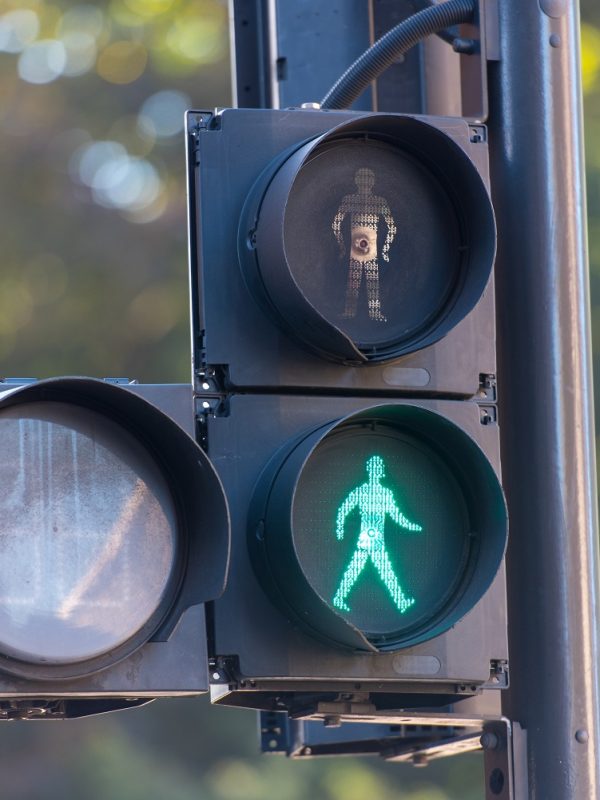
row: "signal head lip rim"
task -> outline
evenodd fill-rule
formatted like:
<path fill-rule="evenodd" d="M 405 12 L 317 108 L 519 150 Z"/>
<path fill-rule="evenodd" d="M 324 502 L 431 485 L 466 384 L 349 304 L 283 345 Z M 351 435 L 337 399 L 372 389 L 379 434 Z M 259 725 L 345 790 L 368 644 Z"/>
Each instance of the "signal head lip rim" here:
<path fill-rule="evenodd" d="M 476 442 L 464 429 L 441 414 L 413 403 L 393 405 L 383 403 L 351 413 L 303 434 L 283 454 L 279 452 L 264 470 L 269 474 L 267 495 L 264 499 L 264 538 L 260 555 L 280 594 L 285 600 L 286 610 L 316 637 L 336 646 L 388 652 L 401 650 L 430 640 L 444 633 L 469 613 L 483 597 L 493 582 L 501 566 L 507 545 L 508 527 L 506 504 L 498 475 L 486 455 Z M 401 415 L 417 417 L 425 428 L 432 420 L 442 435 L 444 428 L 467 449 L 473 470 L 478 461 L 483 477 L 476 472 L 476 479 L 480 486 L 487 485 L 490 493 L 488 515 L 498 517 L 476 555 L 471 554 L 456 584 L 456 589 L 444 607 L 435 612 L 434 617 L 418 625 L 414 631 L 410 629 L 369 638 L 367 634 L 348 621 L 319 594 L 308 577 L 297 552 L 293 532 L 293 511 L 297 485 L 319 444 L 331 434 L 363 419 L 377 419 L 393 425 L 399 410 Z M 298 592 L 287 574 L 277 576 L 284 524 L 287 553 L 287 566 L 292 565 L 303 588 L 308 588 L 316 601 L 315 606 L 327 624 L 320 627 L 299 613 L 291 595 Z M 410 420 L 398 427 L 422 439 L 431 447 L 432 438 L 410 428 Z M 337 640 L 324 629 L 353 630 L 352 636 L 344 635 Z M 269 508 L 272 496 L 280 506 L 289 509 L 284 522 L 280 519 L 281 510 Z M 278 532 L 275 540 L 269 538 L 269 528 Z M 279 546 L 274 558 L 269 543 Z M 481 553 L 482 546 L 486 547 L 486 554 Z M 483 563 L 484 554 L 488 564 Z M 363 640 L 362 648 L 357 642 Z"/>
<path fill-rule="evenodd" d="M 225 493 L 215 469 L 193 439 L 171 418 L 143 397 L 132 392 L 120 385 L 94 378 L 78 376 L 43 379 L 0 391 L 0 414 L 3 408 L 40 401 L 59 401 L 93 410 L 124 428 L 128 421 L 135 427 L 132 433 L 163 475 L 170 492 L 177 518 L 175 560 L 161 596 L 148 620 L 123 643 L 96 656 L 67 663 L 55 663 L 31 662 L 10 656 L 0 650 L 0 670 L 22 678 L 44 681 L 62 681 L 88 676 L 109 668 L 131 656 L 151 640 L 174 613 L 179 618 L 187 606 L 217 598 L 223 591 L 230 550 L 230 521 Z M 217 555 L 219 574 L 208 588 L 208 596 L 182 605 L 182 592 L 193 576 L 187 574 L 190 538 L 194 535 L 189 519 L 190 514 L 182 496 L 183 492 L 174 479 L 173 470 L 182 472 L 183 467 L 160 456 L 157 445 L 166 432 L 176 443 L 186 469 L 194 469 L 196 477 L 205 484 L 208 479 L 215 496 L 211 497 L 219 507 L 215 509 L 216 525 L 227 527 L 227 540 L 225 550 Z M 138 417 L 145 419 L 143 425 Z M 194 506 L 200 505 L 196 499 Z"/>
<path fill-rule="evenodd" d="M 487 186 L 473 161 L 457 141 L 425 118 L 412 115 L 368 114 L 360 113 L 356 119 L 340 123 L 330 130 L 308 141 L 303 141 L 268 168 L 270 176 L 258 202 L 255 231 L 256 245 L 252 254 L 254 273 L 258 275 L 272 315 L 280 327 L 316 354 L 339 363 L 358 365 L 388 362 L 437 342 L 472 311 L 486 288 L 493 268 L 496 249 L 496 229 L 493 208 Z M 466 189 L 460 193 L 450 186 L 448 177 L 441 181 L 440 189 L 445 192 L 462 227 L 467 224 L 469 247 L 460 268 L 461 282 L 423 330 L 418 330 L 407 339 L 383 340 L 381 345 L 362 347 L 316 309 L 299 286 L 288 261 L 284 226 L 287 210 L 287 200 L 301 170 L 319 148 L 326 144 L 358 135 L 363 131 L 409 152 L 440 182 L 441 167 L 430 151 L 440 143 L 446 157 L 451 159 L 450 171 L 456 172 Z M 483 251 L 473 265 L 473 249 Z M 469 223 L 469 210 L 478 221 Z M 423 133 L 428 144 L 424 145 L 419 133 Z"/>

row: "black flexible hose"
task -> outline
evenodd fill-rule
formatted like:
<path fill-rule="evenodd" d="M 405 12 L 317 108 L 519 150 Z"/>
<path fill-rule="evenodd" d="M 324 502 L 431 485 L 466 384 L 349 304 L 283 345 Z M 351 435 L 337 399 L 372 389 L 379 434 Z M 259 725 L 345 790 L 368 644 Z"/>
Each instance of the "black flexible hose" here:
<path fill-rule="evenodd" d="M 446 2 L 424 9 L 398 24 L 360 56 L 337 81 L 321 101 L 321 109 L 340 109 L 349 107 L 366 88 L 399 57 L 424 38 L 440 30 L 457 24 L 471 21 L 475 11 L 475 0 L 448 0 Z"/>
<path fill-rule="evenodd" d="M 457 38 L 455 33 L 449 30 L 441 29 L 434 34 L 447 43 L 453 45 L 455 39 Z M 414 7 L 417 12 L 425 8 L 433 6 L 437 4 L 436 0 L 409 0 L 410 4 Z"/>

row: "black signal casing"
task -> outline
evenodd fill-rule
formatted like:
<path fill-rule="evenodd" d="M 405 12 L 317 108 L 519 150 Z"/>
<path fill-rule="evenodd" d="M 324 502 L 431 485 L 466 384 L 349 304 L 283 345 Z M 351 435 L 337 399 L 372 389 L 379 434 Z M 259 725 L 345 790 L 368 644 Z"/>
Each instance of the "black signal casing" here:
<path fill-rule="evenodd" d="M 222 597 L 209 606 L 211 652 L 219 677 L 211 689 L 214 702 L 257 708 L 276 708 L 276 696 L 292 708 L 306 695 L 340 691 L 364 691 L 384 702 L 387 694 L 401 695 L 406 708 L 442 702 L 442 698 L 455 694 L 475 693 L 484 686 L 505 685 L 507 674 L 493 675 L 495 667 L 505 668 L 507 659 L 505 580 L 503 561 L 487 592 L 457 623 L 443 634 L 416 645 L 389 652 L 354 652 L 317 639 L 272 599 L 252 565 L 248 550 L 248 511 L 263 470 L 275 453 L 283 454 L 292 442 L 320 425 L 377 405 L 372 399 L 291 396 L 242 395 L 230 397 L 230 415 L 207 419 L 208 453 L 222 481 L 229 500 L 232 517 L 232 556 L 227 587 Z M 444 416 L 478 444 L 497 476 L 499 472 L 497 426 L 482 424 L 480 407 L 474 402 L 434 400 L 395 400 L 388 404 L 412 405 Z"/>
<path fill-rule="evenodd" d="M 7 387 L 0 395 L 0 410 L 19 411 L 26 417 L 28 402 L 55 401 L 97 411 L 130 432 L 156 461 L 169 484 L 178 513 L 179 529 L 182 543 L 179 586 L 162 609 L 162 618 L 144 638 L 127 646 L 122 653 L 112 651 L 83 664 L 50 665 L 21 663 L 0 653 L 0 719 L 22 716 L 29 718 L 53 718 L 85 716 L 141 703 L 160 696 L 190 696 L 207 692 L 209 687 L 204 603 L 223 592 L 229 554 L 229 514 L 226 500 L 216 472 L 194 440 L 193 388 L 189 385 L 161 385 L 119 384 L 90 378 L 68 377 L 50 379 Z M 10 518 L 4 519 L 5 533 L 10 531 Z"/>
<path fill-rule="evenodd" d="M 439 636 L 470 611 L 492 584 L 504 555 L 507 529 L 506 507 L 500 484 L 493 467 L 473 440 L 447 417 L 412 404 L 373 404 L 301 436 L 273 457 L 257 482 L 248 519 L 248 546 L 258 580 L 285 615 L 330 645 L 370 651 L 397 651 Z M 343 589 L 342 575 L 351 584 Z"/>
<path fill-rule="evenodd" d="M 494 282 L 495 224 L 489 193 L 486 127 L 462 119 L 316 110 L 227 109 L 215 112 L 190 111 L 187 120 L 191 290 L 194 375 L 201 440 L 223 483 L 232 513 L 232 549 L 228 582 L 223 596 L 207 606 L 213 703 L 300 713 L 313 701 L 363 696 L 376 708 L 439 708 L 486 689 L 508 685 L 504 550 L 507 526 L 501 487 L 496 380 Z M 344 634 L 310 620 L 319 603 L 302 604 L 302 575 L 286 587 L 286 569 L 295 569 L 293 547 L 279 548 L 294 481 L 264 477 L 303 436 L 379 405 L 397 407 L 413 405 L 416 417 L 433 412 L 473 441 L 486 461 L 500 509 L 482 534 L 495 540 L 485 579 L 475 577 L 460 611 L 411 636 L 385 640 L 379 650 Z M 358 297 L 366 334 L 343 321 L 354 310 L 342 304 L 351 294 L 343 271 L 360 222 L 336 221 L 336 209 L 351 208 L 365 181 L 370 183 L 373 172 L 378 224 L 368 220 L 378 259 L 381 318 L 363 270 Z M 408 213 L 411 193 L 393 208 L 394 186 L 368 148 L 373 143 L 401 176 L 405 156 L 410 181 L 423 174 L 431 187 L 441 187 L 444 198 L 434 209 L 452 208 L 453 224 L 428 225 L 428 216 Z M 385 331 L 396 299 L 410 317 L 410 288 L 418 284 L 420 247 L 430 244 L 429 276 L 453 263 L 456 273 L 425 320 Z M 318 159 L 347 143 L 366 148 L 342 174 L 333 194 L 322 175 L 313 182 L 318 189 L 311 209 L 311 171 Z M 388 267 L 413 272 L 403 291 L 390 287 Z M 385 226 L 402 231 L 384 255 Z M 320 258 L 315 285 L 309 285 L 311 260 Z M 474 459 L 465 458 L 465 471 L 477 469 Z M 337 284 L 322 275 L 337 268 Z M 295 226 L 287 214 L 300 213 L 302 222 Z M 281 571 L 272 562 L 281 556 L 287 564 Z M 310 259 L 302 253 L 305 228 Z M 379 339 L 370 321 L 382 322 Z M 335 254 L 342 238 L 346 252 Z M 444 259 L 445 241 L 453 257 Z M 442 429 L 432 425 L 431 440 Z M 335 511 L 330 534 L 335 537 Z"/>
<path fill-rule="evenodd" d="M 423 395 L 473 396 L 479 389 L 481 375 L 495 374 L 493 285 L 489 279 L 495 246 L 495 232 L 489 196 L 488 159 L 485 128 L 456 118 L 412 117 L 332 111 L 231 109 L 218 113 L 188 112 L 191 271 L 194 363 L 198 372 L 206 363 L 221 370 L 226 391 L 245 389 L 351 392 L 394 394 L 398 392 Z M 356 350 L 345 346 L 331 326 L 323 325 L 322 317 L 296 303 L 298 290 L 289 279 L 276 286 L 284 244 L 276 224 L 260 224 L 261 207 L 270 207 L 266 220 L 276 219 L 279 202 L 306 154 L 341 135 L 385 137 L 385 142 L 399 145 L 427 168 L 434 164 L 465 219 L 475 214 L 468 237 L 474 243 L 472 260 L 464 267 L 471 278 L 449 300 L 438 330 L 411 343 L 385 348 L 373 360 L 357 357 Z M 334 355 L 319 349 L 318 339 L 332 336 Z M 349 191 L 345 183 L 339 194 Z"/>

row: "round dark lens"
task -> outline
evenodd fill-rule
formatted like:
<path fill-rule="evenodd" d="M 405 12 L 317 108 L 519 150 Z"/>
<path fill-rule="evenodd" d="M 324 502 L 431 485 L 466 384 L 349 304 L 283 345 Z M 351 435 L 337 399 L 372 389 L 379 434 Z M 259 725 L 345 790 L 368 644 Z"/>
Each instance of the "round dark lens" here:
<path fill-rule="evenodd" d="M 428 330 L 444 310 L 460 281 L 461 261 L 461 235 L 456 212 L 445 190 L 426 168 L 400 149 L 363 136 L 340 140 L 317 149 L 297 175 L 286 205 L 284 235 L 287 260 L 294 279 L 305 296 L 321 315 L 363 349 L 409 340 Z"/>

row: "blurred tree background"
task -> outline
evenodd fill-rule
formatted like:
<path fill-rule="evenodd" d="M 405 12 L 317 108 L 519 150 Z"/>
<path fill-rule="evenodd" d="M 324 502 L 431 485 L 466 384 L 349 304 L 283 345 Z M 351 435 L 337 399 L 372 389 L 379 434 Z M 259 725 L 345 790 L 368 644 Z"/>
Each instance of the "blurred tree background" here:
<path fill-rule="evenodd" d="M 227 0 L 102 0 L 87 4 L 57 0 L 0 0 L 0 220 L 2 264 L 0 271 L 0 375 L 44 377 L 63 374 L 132 377 L 144 382 L 188 381 L 190 372 L 183 134 L 183 113 L 186 108 L 209 108 L 230 103 Z M 211 707 L 205 699 L 163 701 L 129 712 L 64 723 L 19 723 L 0 725 L 3 796 L 8 800 L 85 797 L 89 800 L 260 800 L 264 798 L 338 800 L 481 800 L 483 795 L 481 760 L 476 756 L 448 759 L 421 770 L 364 759 L 338 759 L 300 762 L 258 755 L 255 713 Z M 583 52 L 594 344 L 600 335 L 600 10 L 596 0 L 583 0 Z"/>

